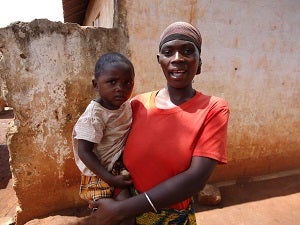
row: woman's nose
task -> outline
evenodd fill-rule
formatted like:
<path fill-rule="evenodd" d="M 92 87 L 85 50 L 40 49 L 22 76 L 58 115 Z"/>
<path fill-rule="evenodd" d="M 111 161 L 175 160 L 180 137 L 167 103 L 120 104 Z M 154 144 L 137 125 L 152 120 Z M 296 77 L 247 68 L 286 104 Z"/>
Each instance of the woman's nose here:
<path fill-rule="evenodd" d="M 176 61 L 182 61 L 183 60 L 183 56 L 181 55 L 179 51 L 176 51 L 174 55 L 174 56 L 173 60 Z"/>

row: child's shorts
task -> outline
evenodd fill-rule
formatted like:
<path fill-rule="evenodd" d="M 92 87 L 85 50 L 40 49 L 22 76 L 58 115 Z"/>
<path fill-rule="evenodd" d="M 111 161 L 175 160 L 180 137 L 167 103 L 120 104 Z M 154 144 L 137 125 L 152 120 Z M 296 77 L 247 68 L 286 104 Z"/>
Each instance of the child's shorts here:
<path fill-rule="evenodd" d="M 81 181 L 79 194 L 82 199 L 89 201 L 95 201 L 101 198 L 110 198 L 116 195 L 114 192 L 120 191 L 120 189 L 115 190 L 115 188 L 111 186 L 100 178 L 96 176 L 89 176 L 81 175 Z M 119 161 L 114 164 L 111 174 L 116 175 L 120 175 L 122 170 L 126 170 L 122 162 Z"/>

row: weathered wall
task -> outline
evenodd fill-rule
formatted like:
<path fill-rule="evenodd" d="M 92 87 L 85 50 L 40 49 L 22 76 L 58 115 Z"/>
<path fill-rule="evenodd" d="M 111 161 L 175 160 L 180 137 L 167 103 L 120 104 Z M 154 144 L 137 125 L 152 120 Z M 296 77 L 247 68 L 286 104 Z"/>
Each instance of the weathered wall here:
<path fill-rule="evenodd" d="M 210 181 L 223 181 L 299 168 L 300 162 L 300 72 L 299 68 L 300 56 L 300 46 L 299 42 L 300 30 L 300 0 L 268 0 L 238 1 L 230 0 L 218 1 L 200 0 L 133 1 L 127 0 L 127 19 L 129 38 L 132 60 L 136 68 L 136 93 L 162 88 L 165 84 L 164 77 L 156 60 L 160 33 L 170 23 L 180 20 L 190 22 L 199 28 L 203 36 L 202 59 L 203 63 L 202 72 L 195 80 L 194 87 L 206 94 L 224 97 L 229 103 L 231 111 L 228 146 L 229 165 L 219 167 Z"/>
<path fill-rule="evenodd" d="M 129 57 L 126 45 L 126 38 L 119 29 L 88 28 L 73 24 L 54 23 L 47 20 L 36 20 L 30 23 L 16 23 L 0 30 L 0 49 L 1 57 L 0 72 L 1 76 L 6 82 L 9 91 L 7 98 L 9 104 L 14 110 L 15 117 L 14 124 L 8 135 L 8 147 L 10 152 L 12 173 L 14 178 L 14 186 L 19 202 L 20 209 L 17 216 L 17 224 L 22 224 L 32 218 L 62 209 L 82 204 L 78 195 L 80 174 L 74 163 L 72 150 L 71 135 L 73 127 L 78 118 L 94 95 L 91 81 L 95 63 L 99 56 L 108 51 L 119 51 Z"/>

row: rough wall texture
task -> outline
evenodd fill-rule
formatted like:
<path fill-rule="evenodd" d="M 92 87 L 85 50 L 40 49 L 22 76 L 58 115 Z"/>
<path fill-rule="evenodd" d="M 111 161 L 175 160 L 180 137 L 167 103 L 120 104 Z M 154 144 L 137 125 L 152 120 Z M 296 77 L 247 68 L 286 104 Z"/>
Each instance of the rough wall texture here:
<path fill-rule="evenodd" d="M 132 60 L 136 68 L 136 93 L 162 88 L 165 84 L 164 77 L 156 60 L 160 33 L 170 23 L 181 20 L 189 22 L 199 27 L 203 37 L 202 58 L 203 63 L 202 72 L 195 80 L 194 87 L 206 94 L 223 97 L 230 103 L 231 115 L 229 126 L 228 155 L 229 161 L 228 165 L 218 167 L 210 181 L 221 181 L 266 174 L 284 170 L 299 169 L 300 161 L 300 88 L 300 72 L 299 68 L 300 56 L 300 46 L 299 42 L 300 28 L 300 1 L 296 0 L 281 1 L 277 0 L 269 0 L 237 1 L 231 0 L 217 1 L 201 0 L 139 1 L 126 1 L 128 14 L 127 21 Z"/>
<path fill-rule="evenodd" d="M 91 84 L 95 62 L 100 55 L 108 51 L 118 51 L 128 55 L 126 48 L 126 37 L 118 29 L 88 28 L 73 24 L 54 23 L 47 20 L 35 20 L 30 23 L 16 23 L 0 30 L 0 41 L 1 65 L 0 74 L 5 81 L 9 90 L 7 98 L 10 106 L 14 109 L 15 117 L 14 125 L 8 135 L 8 144 L 11 160 L 11 166 L 14 179 L 14 186 L 19 202 L 20 209 L 17 216 L 17 223 L 22 224 L 32 218 L 38 216 L 61 209 L 75 206 L 83 203 L 78 196 L 79 181 L 80 175 L 74 163 L 72 150 L 71 135 L 74 124 L 89 102 L 94 96 L 94 91 Z M 120 49 L 120 40 L 125 41 Z"/>

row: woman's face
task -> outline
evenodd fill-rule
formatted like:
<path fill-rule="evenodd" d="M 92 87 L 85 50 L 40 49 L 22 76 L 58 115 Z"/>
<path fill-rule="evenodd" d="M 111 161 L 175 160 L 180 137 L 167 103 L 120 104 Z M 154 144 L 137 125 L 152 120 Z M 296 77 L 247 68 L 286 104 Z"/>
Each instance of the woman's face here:
<path fill-rule="evenodd" d="M 192 81 L 194 77 L 200 70 L 201 65 L 199 52 L 195 44 L 189 41 L 181 40 L 172 40 L 163 44 L 159 53 L 157 57 L 167 81 L 168 85 L 175 88 L 184 88 L 191 85 Z"/>

